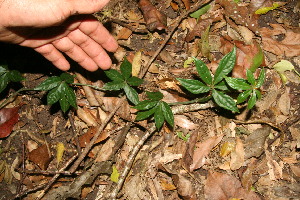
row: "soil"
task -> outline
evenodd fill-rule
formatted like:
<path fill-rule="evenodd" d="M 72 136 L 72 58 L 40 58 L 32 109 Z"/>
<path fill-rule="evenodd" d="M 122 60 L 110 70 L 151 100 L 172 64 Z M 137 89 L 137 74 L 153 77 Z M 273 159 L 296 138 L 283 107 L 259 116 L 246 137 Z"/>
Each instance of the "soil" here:
<path fill-rule="evenodd" d="M 300 150 L 300 91 L 299 78 L 292 71 L 287 73 L 288 81 L 285 85 L 272 65 L 283 59 L 291 62 L 299 72 L 300 55 L 291 57 L 264 52 L 267 62 L 266 69 L 267 73 L 266 80 L 261 90 L 262 98 L 251 111 L 245 109 L 246 104 L 240 106 L 241 113 L 237 114 L 216 107 L 183 113 L 176 118 L 174 129 L 166 125 L 148 138 L 135 158 L 130 171 L 116 199 L 212 199 L 210 187 L 214 190 L 208 179 L 214 172 L 231 177 L 230 181 L 238 181 L 240 188 L 239 192 L 245 196 L 230 196 L 225 191 L 216 199 L 300 199 Z M 9 136 L 0 140 L 1 163 L 6 162 L 6 168 L 0 168 L 0 199 L 55 199 L 107 199 L 117 184 L 110 179 L 113 167 L 121 174 L 128 165 L 130 153 L 146 133 L 153 121 L 134 122 L 135 111 L 125 102 L 118 113 L 113 116 L 103 134 L 108 136 L 96 144 L 74 172 L 68 171 L 74 162 L 67 162 L 87 145 L 76 145 L 76 138 L 93 133 L 91 121 L 83 119 L 74 108 L 63 114 L 58 105 L 47 105 L 46 92 L 27 91 L 21 94 L 7 106 L 12 107 L 21 104 L 18 122 Z M 184 41 L 187 31 L 180 26 L 164 48 L 165 54 L 160 54 L 144 78 L 144 84 L 138 88 L 143 99 L 146 95 L 142 91 L 161 91 L 169 101 L 185 101 L 194 99 L 197 95 L 188 93 L 178 85 L 175 78 L 196 78 L 197 73 L 194 67 L 183 68 L 184 62 L 189 56 L 196 56 L 208 64 L 210 60 L 200 54 L 194 55 L 193 51 L 198 45 L 200 36 L 189 42 Z M 10 69 L 19 70 L 25 78 L 21 83 L 12 83 L 0 96 L 1 100 L 5 100 L 8 95 L 23 87 L 33 88 L 50 76 L 62 74 L 37 53 L 29 49 L 7 44 L 0 44 L 1 53 L 0 60 L 6 62 Z M 118 35 L 123 27 L 115 19 L 121 20 L 128 25 L 143 30 L 147 30 L 137 1 L 130 0 L 111 0 L 105 11 L 109 11 L 109 15 L 98 12 L 97 16 L 114 35 Z M 131 62 L 135 52 L 142 51 L 142 66 L 145 66 L 147 62 L 162 43 L 170 30 L 171 25 L 165 30 L 142 33 L 134 30 L 130 37 L 117 40 L 122 48 L 118 53 L 127 56 Z M 260 16 L 258 20 L 259 27 L 270 27 L 270 24 L 281 24 L 299 31 L 299 4 L 297 0 L 286 1 L 284 6 Z M 98 128 L 101 123 L 101 111 L 109 115 L 121 94 L 99 92 L 95 94 L 108 103 L 96 106 L 89 103 L 86 92 L 81 86 L 75 87 L 78 106 L 91 115 Z M 223 135 L 222 140 L 211 149 L 205 159 L 205 165 L 194 170 L 189 170 L 193 157 L 189 152 L 216 135 Z M 184 1 L 171 1 L 179 7 L 177 11 L 162 1 L 152 0 L 153 5 L 168 16 L 168 23 L 175 23 L 181 13 L 185 11 Z M 74 63 L 70 74 L 81 73 L 90 84 L 102 85 L 108 80 L 102 71 L 86 72 Z M 233 169 L 228 165 L 233 162 L 232 151 L 238 154 L 242 151 L 236 149 L 239 141 L 243 144 L 242 148 L 245 155 L 239 168 Z M 258 134 L 257 137 L 263 137 L 263 130 L 268 132 L 260 146 L 249 143 L 250 134 Z M 58 164 L 57 157 L 57 146 L 61 142 L 65 148 L 62 159 Z M 209 34 L 220 36 L 227 32 L 226 25 Z M 236 148 L 224 156 L 224 144 L 234 144 Z M 220 51 L 213 51 L 214 58 L 213 62 L 217 62 L 225 53 Z M 224 190 L 229 190 L 225 184 L 215 177 L 215 185 Z M 46 147 L 50 155 L 42 154 L 40 150 L 34 154 L 31 149 Z M 114 62 L 114 68 L 118 69 L 121 63 L 117 55 L 112 55 Z M 261 153 L 247 158 L 248 153 L 256 148 L 261 148 Z M 138 22 L 132 23 L 133 19 L 124 18 L 134 12 Z M 191 136 L 186 141 L 177 136 L 180 133 Z M 80 177 L 89 177 L 90 181 L 78 182 Z M 255 198 L 247 196 L 250 190 L 256 194 Z M 286 37 L 281 34 L 276 40 L 281 41 Z M 130 121 L 131 125 L 130 130 L 124 130 Z M 35 161 L 34 156 L 43 161 Z M 58 169 L 65 167 L 59 174 Z M 71 188 L 77 188 L 76 192 Z"/>

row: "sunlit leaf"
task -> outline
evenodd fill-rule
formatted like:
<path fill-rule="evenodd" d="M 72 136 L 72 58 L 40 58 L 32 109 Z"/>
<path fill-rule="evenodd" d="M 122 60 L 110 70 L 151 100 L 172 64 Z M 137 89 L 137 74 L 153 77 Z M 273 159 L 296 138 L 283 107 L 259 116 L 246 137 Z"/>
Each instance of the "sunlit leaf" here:
<path fill-rule="evenodd" d="M 212 95 L 215 102 L 221 107 L 235 112 L 239 112 L 238 107 L 237 109 L 236 105 L 235 101 L 232 99 L 233 98 L 223 93 L 216 90 L 212 90 Z"/>
<path fill-rule="evenodd" d="M 139 99 L 138 94 L 135 89 L 134 89 L 128 85 L 126 84 L 125 83 L 124 90 L 126 95 L 130 102 L 131 102 L 135 105 L 137 105 L 139 103 Z"/>
<path fill-rule="evenodd" d="M 255 104 L 257 100 L 256 92 L 254 91 L 252 91 L 250 98 L 249 98 L 247 107 L 249 110 L 252 109 Z"/>
<path fill-rule="evenodd" d="M 139 102 L 136 106 L 132 107 L 138 110 L 147 110 L 151 108 L 152 108 L 158 104 L 158 101 L 154 100 L 146 100 Z"/>
<path fill-rule="evenodd" d="M 178 78 L 177 79 L 183 87 L 192 93 L 195 94 L 205 93 L 209 91 L 210 89 L 211 88 L 207 86 L 201 82 L 197 80 L 190 79 L 186 79 Z"/>
<path fill-rule="evenodd" d="M 65 149 L 65 147 L 63 143 L 59 142 L 58 144 L 57 142 L 56 149 L 56 153 L 57 165 L 59 165 L 59 164 L 62 160 Z"/>
<path fill-rule="evenodd" d="M 255 79 L 253 73 L 249 70 L 247 68 L 246 74 L 248 82 L 252 85 L 255 85 L 256 80 Z"/>
<path fill-rule="evenodd" d="M 221 60 L 217 69 L 215 73 L 213 83 L 216 84 L 222 80 L 228 73 L 230 73 L 235 65 L 236 59 L 236 47 L 234 47 L 232 51 L 224 56 Z"/>
<path fill-rule="evenodd" d="M 200 60 L 195 58 L 194 61 L 195 59 L 195 64 L 198 74 L 203 81 L 208 85 L 211 85 L 212 83 L 212 77 L 210 72 L 208 68 L 204 62 Z"/>
<path fill-rule="evenodd" d="M 190 14 L 190 16 L 197 19 L 202 15 L 204 14 L 210 9 L 211 5 L 209 4 L 206 5 L 202 7 L 196 11 Z"/>
<path fill-rule="evenodd" d="M 259 76 L 257 80 L 256 88 L 257 87 L 258 88 L 262 86 L 265 80 L 265 70 L 263 69 L 261 69 Z"/>
<path fill-rule="evenodd" d="M 254 12 L 256 13 L 254 14 L 266 14 L 266 13 L 279 7 L 281 5 L 275 2 L 271 7 L 264 7 L 260 8 Z"/>
<path fill-rule="evenodd" d="M 254 56 L 252 64 L 250 68 L 250 71 L 254 73 L 258 67 L 260 67 L 262 64 L 264 59 L 264 55 L 262 50 L 260 46 L 258 45 L 257 44 L 257 48 L 259 48 L 259 49 L 258 53 Z"/>
<path fill-rule="evenodd" d="M 174 116 L 170 107 L 166 102 L 161 102 L 161 109 L 163 113 L 163 115 L 165 119 L 168 123 L 170 125 L 173 127 L 174 127 Z"/>
<path fill-rule="evenodd" d="M 253 90 L 247 90 L 243 92 L 238 95 L 237 100 L 237 104 L 239 104 L 245 101 L 246 101 L 246 100 L 250 95 L 252 91 Z"/>
<path fill-rule="evenodd" d="M 118 183 L 119 175 L 120 175 L 115 165 L 113 165 L 112 168 L 112 173 L 110 177 L 111 181 L 112 181 L 116 183 Z"/>
<path fill-rule="evenodd" d="M 246 90 L 251 89 L 251 86 L 243 79 L 238 78 L 226 77 L 225 79 L 228 85 L 232 88 L 238 90 Z"/>
<path fill-rule="evenodd" d="M 61 82 L 62 81 L 60 77 L 55 76 L 51 76 L 53 77 L 50 77 L 44 81 L 39 85 L 36 88 L 35 86 L 35 90 L 43 90 L 47 91 L 52 89 L 58 86 Z"/>

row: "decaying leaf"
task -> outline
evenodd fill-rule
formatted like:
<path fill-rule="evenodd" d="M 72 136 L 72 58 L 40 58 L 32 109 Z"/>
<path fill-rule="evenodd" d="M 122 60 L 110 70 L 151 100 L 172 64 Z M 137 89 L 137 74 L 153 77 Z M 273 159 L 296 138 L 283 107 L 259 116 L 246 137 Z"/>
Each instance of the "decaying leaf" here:
<path fill-rule="evenodd" d="M 244 158 L 245 154 L 244 150 L 244 146 L 240 138 L 237 137 L 236 139 L 235 152 L 234 150 L 231 154 L 230 166 L 231 170 L 236 170 L 243 166 L 244 164 Z"/>
<path fill-rule="evenodd" d="M 132 76 L 134 76 L 138 77 L 141 67 L 142 52 L 141 51 L 137 51 L 134 56 L 132 63 Z"/>
<path fill-rule="evenodd" d="M 63 143 L 59 142 L 56 146 L 56 152 L 57 150 L 56 154 L 57 164 L 58 166 L 59 164 L 62 160 L 65 149 L 65 147 Z"/>
<path fill-rule="evenodd" d="M 13 128 L 13 126 L 17 123 L 19 119 L 19 115 L 18 112 L 20 107 L 18 105 L 17 107 L 11 108 L 2 108 L 0 111 L 0 138 L 2 138 L 6 137 L 12 132 Z"/>
<path fill-rule="evenodd" d="M 282 114 L 287 116 L 287 114 L 288 116 L 290 111 L 291 105 L 291 101 L 289 96 L 290 94 L 290 88 L 288 87 L 286 87 L 286 89 L 284 93 L 282 94 L 277 103 L 278 107 Z"/>
<path fill-rule="evenodd" d="M 271 29 L 264 27 L 260 29 L 260 32 L 262 37 L 263 49 L 269 52 L 273 53 L 277 55 L 283 55 L 288 57 L 299 56 L 300 54 L 300 33 L 293 30 L 287 28 L 282 25 L 278 24 L 270 24 L 270 26 L 274 29 Z M 283 35 L 285 36 L 283 40 L 279 41 L 275 39 L 274 38 L 279 35 Z"/>
<path fill-rule="evenodd" d="M 190 0 L 182 0 L 183 4 L 184 3 L 186 10 L 189 10 L 191 5 Z"/>
<path fill-rule="evenodd" d="M 172 175 L 172 177 L 174 184 L 175 184 L 178 191 L 179 195 L 183 197 L 183 199 L 196 199 L 195 190 L 191 181 L 182 175 L 178 174 L 174 174 L 176 175 Z"/>
<path fill-rule="evenodd" d="M 96 121 L 94 116 L 89 112 L 87 108 L 82 108 L 78 107 L 77 110 L 77 116 L 89 126 L 97 126 L 97 121 Z"/>
<path fill-rule="evenodd" d="M 286 75 L 286 71 L 294 71 L 298 76 L 298 80 L 300 77 L 300 76 L 299 72 L 296 71 L 294 66 L 290 61 L 286 60 L 282 60 L 279 62 L 272 66 L 279 74 L 281 78 L 283 83 L 286 84 L 288 80 L 287 76 Z"/>
<path fill-rule="evenodd" d="M 220 135 L 218 136 L 214 136 L 210 138 L 205 141 L 200 143 L 195 143 L 197 144 L 194 146 L 198 147 L 194 150 L 193 157 L 193 162 L 190 166 L 190 171 L 192 171 L 201 167 L 205 164 L 206 158 L 212 149 L 222 140 L 223 136 L 224 135 Z"/>
<path fill-rule="evenodd" d="M 175 115 L 174 118 L 175 125 L 176 125 L 183 128 L 190 130 L 192 130 L 198 128 L 199 126 L 188 119 L 186 116 L 182 115 Z"/>
<path fill-rule="evenodd" d="M 210 171 L 207 178 L 204 188 L 204 192 L 206 199 L 213 200 L 224 200 L 233 199 L 254 200 L 260 200 L 260 198 L 255 192 L 244 189 L 238 179 L 232 176 L 225 174 L 220 173 L 218 172 Z"/>
<path fill-rule="evenodd" d="M 139 2 L 139 6 L 142 11 L 147 27 L 150 31 L 167 29 L 166 28 L 167 24 L 167 18 L 164 14 L 159 11 L 153 6 L 149 0 L 140 0 Z"/>
<path fill-rule="evenodd" d="M 119 32 L 116 37 L 117 40 L 126 40 L 131 36 L 132 32 L 130 29 L 123 27 Z"/>
<path fill-rule="evenodd" d="M 114 110 L 115 106 L 118 102 L 120 99 L 116 97 L 103 97 L 102 99 L 105 107 L 108 112 L 112 112 L 110 111 Z M 130 109 L 130 105 L 127 103 L 123 103 L 123 105 L 118 109 L 117 114 L 118 115 L 122 118 L 129 121 L 131 120 Z"/>
<path fill-rule="evenodd" d="M 90 141 L 96 133 L 97 131 L 97 127 L 90 127 L 87 132 L 82 135 L 79 138 L 79 142 L 81 148 L 82 146 L 82 148 L 86 146 Z M 109 134 L 108 131 L 104 130 L 100 135 L 96 141 L 95 144 L 96 144 L 108 138 Z"/>
<path fill-rule="evenodd" d="M 172 182 L 170 182 L 167 180 L 163 178 L 161 180 L 160 178 L 160 182 L 159 180 L 161 188 L 166 191 L 167 190 L 175 190 L 176 188 Z"/>
<path fill-rule="evenodd" d="M 267 137 L 269 136 L 271 129 L 270 127 L 264 127 L 256 130 L 247 137 L 245 141 L 245 159 L 247 159 L 251 157 L 258 157 L 263 153 L 264 149 L 264 144 Z"/>
<path fill-rule="evenodd" d="M 35 149 L 28 154 L 28 156 L 29 160 L 36 164 L 38 166 L 43 170 L 46 170 L 48 166 L 52 159 L 51 156 L 48 151 L 46 144 L 42 145 L 36 149 Z"/>
<path fill-rule="evenodd" d="M 112 168 L 112 173 L 110 178 L 112 179 L 110 180 L 116 183 L 118 182 L 119 176 L 120 175 L 115 165 L 113 165 Z"/>

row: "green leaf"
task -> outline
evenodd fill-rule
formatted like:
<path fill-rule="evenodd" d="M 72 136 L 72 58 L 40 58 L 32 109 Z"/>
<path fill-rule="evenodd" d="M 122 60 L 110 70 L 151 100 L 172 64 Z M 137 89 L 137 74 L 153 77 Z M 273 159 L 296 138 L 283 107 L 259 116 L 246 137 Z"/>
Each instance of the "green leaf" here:
<path fill-rule="evenodd" d="M 133 86 L 138 86 L 140 85 L 145 81 L 137 77 L 133 76 L 133 77 L 128 78 L 126 82 L 130 85 Z"/>
<path fill-rule="evenodd" d="M 185 88 L 192 93 L 195 94 L 205 93 L 209 91 L 210 89 L 211 88 L 205 85 L 201 82 L 197 80 L 190 79 L 186 79 L 178 78 L 177 79 L 184 88 Z"/>
<path fill-rule="evenodd" d="M 118 71 L 114 69 L 112 69 L 104 71 L 107 77 L 113 81 L 117 81 L 120 82 L 124 81 L 124 79 L 120 72 L 118 72 Z"/>
<path fill-rule="evenodd" d="M 134 89 L 127 84 L 125 84 L 124 90 L 126 95 L 130 102 L 131 102 L 135 105 L 137 105 L 139 103 L 139 99 L 138 94 L 135 89 Z"/>
<path fill-rule="evenodd" d="M 214 77 L 213 83 L 216 84 L 222 80 L 226 75 L 230 73 L 235 65 L 236 57 L 236 47 L 234 47 L 232 51 L 223 57 L 220 62 L 215 74 Z"/>
<path fill-rule="evenodd" d="M 247 68 L 246 74 L 248 82 L 252 85 L 255 85 L 256 80 L 255 79 L 253 73 L 248 69 Z"/>
<path fill-rule="evenodd" d="M 228 85 L 232 88 L 238 90 L 248 90 L 252 88 L 244 79 L 238 78 L 226 77 L 225 79 Z"/>
<path fill-rule="evenodd" d="M 164 115 L 162 110 L 161 103 L 157 108 L 154 114 L 154 117 L 156 128 L 159 129 L 161 128 L 164 122 Z"/>
<path fill-rule="evenodd" d="M 260 72 L 259 76 L 257 80 L 256 88 L 260 88 L 263 84 L 265 80 L 265 71 L 263 67 Z"/>
<path fill-rule="evenodd" d="M 55 88 L 54 88 L 48 92 L 47 97 L 47 104 L 50 105 L 51 105 L 57 102 L 58 100 L 59 102 L 60 97 L 61 99 L 63 95 L 62 95 L 60 86 Z"/>
<path fill-rule="evenodd" d="M 208 68 L 204 62 L 200 60 L 195 58 L 195 65 L 198 73 L 200 77 L 207 85 L 211 85 L 212 83 L 212 77 L 210 72 Z"/>
<path fill-rule="evenodd" d="M 255 94 L 256 92 L 257 99 L 261 99 L 262 96 L 260 91 L 256 89 L 255 90 Z"/>
<path fill-rule="evenodd" d="M 255 91 L 252 91 L 250 98 L 249 98 L 247 107 L 249 110 L 252 109 L 255 104 L 257 100 L 256 93 Z"/>
<path fill-rule="evenodd" d="M 196 11 L 190 14 L 190 18 L 191 17 L 198 19 L 201 15 L 205 14 L 210 8 L 211 6 L 212 5 L 208 4 L 202 7 Z"/>
<path fill-rule="evenodd" d="M 194 58 L 192 57 L 188 57 L 187 61 L 186 59 L 184 63 L 184 68 L 190 67 L 193 62 L 194 62 Z"/>
<path fill-rule="evenodd" d="M 245 101 L 246 101 L 246 100 L 250 95 L 252 91 L 253 90 L 247 90 L 243 92 L 238 95 L 237 100 L 237 104 L 239 104 Z"/>
<path fill-rule="evenodd" d="M 64 95 L 61 99 L 59 99 L 60 106 L 62 110 L 64 113 L 69 109 L 70 105 L 68 101 Z"/>
<path fill-rule="evenodd" d="M 154 100 L 146 100 L 139 102 L 136 106 L 132 107 L 138 110 L 147 110 L 154 107 L 158 104 L 158 101 Z"/>
<path fill-rule="evenodd" d="M 68 102 L 72 107 L 77 108 L 76 97 L 75 92 L 73 90 L 67 83 L 63 82 L 62 85 L 62 91 Z"/>
<path fill-rule="evenodd" d="M 39 85 L 35 88 L 33 89 L 38 90 L 42 90 L 47 91 L 52 89 L 58 86 L 61 82 L 62 81 L 60 77 L 55 76 L 51 76 L 53 77 L 50 77 L 44 81 Z"/>
<path fill-rule="evenodd" d="M 234 100 L 229 96 L 223 93 L 216 90 L 212 90 L 212 95 L 215 102 L 221 107 L 235 112 L 239 112 L 238 107 L 237 109 L 236 104 Z"/>
<path fill-rule="evenodd" d="M 264 7 L 260 8 L 254 12 L 256 13 L 254 14 L 266 14 L 266 13 L 279 7 L 280 5 L 277 3 L 272 3 L 274 4 L 270 7 Z"/>
<path fill-rule="evenodd" d="M 183 132 L 176 132 L 177 136 L 184 141 L 187 142 L 189 138 L 191 135 L 190 134 L 186 134 L 186 136 L 183 135 Z"/>
<path fill-rule="evenodd" d="M 18 82 L 24 80 L 24 79 L 19 71 L 15 70 L 10 71 L 8 72 L 9 80 L 14 82 Z"/>
<path fill-rule="evenodd" d="M 115 165 L 113 165 L 112 168 L 112 173 L 110 177 L 111 181 L 117 183 L 118 183 L 118 179 L 120 174 L 119 173 Z"/>
<path fill-rule="evenodd" d="M 113 91 L 111 90 L 115 91 L 119 90 L 125 87 L 126 83 L 123 82 L 125 81 L 111 81 L 113 82 L 109 82 L 105 84 L 102 88 L 104 90 L 109 90 Z"/>
<path fill-rule="evenodd" d="M 120 67 L 121 73 L 123 76 L 125 80 L 132 76 L 132 64 L 128 61 L 126 57 L 125 57 L 123 62 L 122 63 Z"/>
<path fill-rule="evenodd" d="M 8 73 L 5 73 L 1 75 L 0 78 L 0 93 L 5 90 L 5 89 L 7 86 L 9 82 L 9 80 Z"/>
<path fill-rule="evenodd" d="M 257 43 L 256 47 L 257 46 L 258 49 L 259 47 L 259 52 L 254 56 L 252 64 L 250 67 L 250 71 L 252 71 L 254 73 L 258 67 L 260 67 L 263 62 L 264 56 L 263 52 L 260 46 Z"/>
<path fill-rule="evenodd" d="M 74 76 L 68 73 L 62 73 L 60 76 L 61 80 L 67 82 L 69 84 L 74 83 Z"/>
<path fill-rule="evenodd" d="M 163 99 L 163 94 L 160 92 L 148 92 L 147 90 L 146 94 L 149 99 L 158 101 L 162 99 Z"/>
<path fill-rule="evenodd" d="M 216 89 L 217 89 L 225 91 L 229 90 L 229 89 L 226 84 L 225 80 L 222 80 L 222 81 L 218 83 L 218 84 L 213 87 Z"/>
<path fill-rule="evenodd" d="M 174 127 L 174 116 L 170 107 L 166 102 L 161 102 L 161 109 L 163 113 L 165 119 L 171 127 Z"/>
<path fill-rule="evenodd" d="M 157 105 L 156 107 L 154 107 L 149 110 L 141 112 L 138 112 L 135 120 L 138 121 L 143 120 L 149 117 L 155 113 L 158 107 Z"/>

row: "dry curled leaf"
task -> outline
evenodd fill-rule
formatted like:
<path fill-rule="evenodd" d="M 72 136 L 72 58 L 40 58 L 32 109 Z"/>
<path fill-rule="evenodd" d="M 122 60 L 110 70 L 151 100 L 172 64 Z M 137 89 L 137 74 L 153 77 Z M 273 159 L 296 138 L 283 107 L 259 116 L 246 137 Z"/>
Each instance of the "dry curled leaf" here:
<path fill-rule="evenodd" d="M 6 137 L 12 132 L 13 128 L 14 125 L 18 122 L 19 118 L 19 116 L 18 111 L 20 107 L 18 105 L 17 107 L 11 108 L 4 108 L 0 110 L 0 138 L 2 138 Z"/>
<path fill-rule="evenodd" d="M 167 23 L 167 18 L 164 14 L 159 11 L 153 6 L 149 0 L 140 0 L 138 5 L 142 11 L 147 28 L 151 31 L 157 30 L 161 30 L 166 29 Z"/>
<path fill-rule="evenodd" d="M 299 31 L 286 28 L 283 26 L 279 24 L 270 24 L 270 26 L 274 29 L 271 29 L 264 27 L 260 29 L 260 32 L 262 37 L 263 49 L 274 54 L 279 55 L 285 56 L 289 57 L 298 56 L 300 55 L 300 35 Z M 284 39 L 280 41 L 279 41 L 275 39 L 278 35 L 283 35 Z"/>
<path fill-rule="evenodd" d="M 201 167 L 205 164 L 206 158 L 212 149 L 222 140 L 223 136 L 224 135 L 219 135 L 221 136 L 214 136 L 210 138 L 205 141 L 200 143 L 195 143 L 197 144 L 194 146 L 198 147 L 194 150 L 193 157 L 193 162 L 190 166 L 190 171 L 192 171 Z"/>
<path fill-rule="evenodd" d="M 210 171 L 207 178 L 204 188 L 204 192 L 206 199 L 213 200 L 223 200 L 234 199 L 253 200 L 259 200 L 261 199 L 255 192 L 244 189 L 238 179 L 232 176 L 218 172 Z"/>

